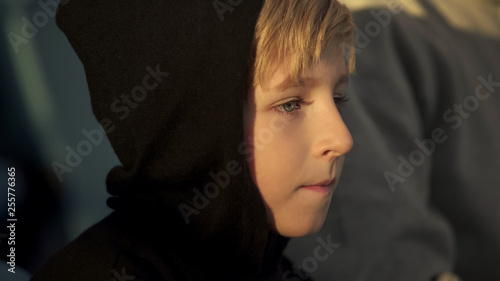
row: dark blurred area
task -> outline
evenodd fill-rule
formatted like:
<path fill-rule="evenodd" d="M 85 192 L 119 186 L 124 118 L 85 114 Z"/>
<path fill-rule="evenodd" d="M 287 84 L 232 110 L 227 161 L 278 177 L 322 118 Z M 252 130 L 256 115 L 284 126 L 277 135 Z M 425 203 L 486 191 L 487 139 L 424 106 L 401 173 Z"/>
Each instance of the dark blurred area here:
<path fill-rule="evenodd" d="M 111 167 L 118 163 L 107 139 L 94 146 L 88 155 L 81 157 L 81 161 L 68 163 L 70 151 L 78 151 L 78 144 L 88 138 L 82 133 L 100 127 L 92 113 L 83 67 L 63 34 L 55 24 L 55 13 L 56 1 L 14 0 L 2 0 L 0 4 L 0 24 L 2 31 L 0 50 L 0 135 L 0 185 L 2 189 L 0 193 L 0 242 L 2 265 L 0 275 L 0 280 L 24 280 L 33 272 L 53 253 L 110 212 L 106 204 L 105 176 Z M 10 234 L 7 205 L 7 170 L 10 166 L 15 168 L 15 259 L 15 274 L 7 272 L 11 244 L 7 244 Z M 67 167 L 55 172 L 56 167 Z"/>

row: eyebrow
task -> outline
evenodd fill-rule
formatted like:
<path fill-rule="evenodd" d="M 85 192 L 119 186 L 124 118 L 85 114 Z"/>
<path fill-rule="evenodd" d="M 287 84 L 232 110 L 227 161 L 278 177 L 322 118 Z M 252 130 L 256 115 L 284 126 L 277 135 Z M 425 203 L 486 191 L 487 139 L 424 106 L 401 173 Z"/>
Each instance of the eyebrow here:
<path fill-rule="evenodd" d="M 318 84 L 318 79 L 309 77 L 304 78 L 297 82 L 292 81 L 291 77 L 289 77 L 283 81 L 279 84 L 271 88 L 271 90 L 279 92 L 284 92 L 292 88 L 307 87 L 312 87 Z M 336 86 L 346 83 L 348 83 L 349 78 L 349 74 L 344 74 L 339 77 L 335 83 Z"/>

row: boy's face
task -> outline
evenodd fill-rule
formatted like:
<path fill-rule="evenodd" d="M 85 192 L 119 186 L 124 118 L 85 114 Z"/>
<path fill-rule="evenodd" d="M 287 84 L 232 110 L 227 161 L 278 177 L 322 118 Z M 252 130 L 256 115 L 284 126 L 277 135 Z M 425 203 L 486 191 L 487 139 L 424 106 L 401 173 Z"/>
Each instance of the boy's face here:
<path fill-rule="evenodd" d="M 257 186 L 265 204 L 270 228 L 283 236 L 294 237 L 303 236 L 317 232 L 323 225 L 332 196 L 339 179 L 345 155 L 353 146 L 352 138 L 339 113 L 337 106 L 346 90 L 348 73 L 343 55 L 331 48 L 323 52 L 320 62 L 309 70 L 299 85 L 292 85 L 285 75 L 283 67 L 279 67 L 270 79 L 266 90 L 258 86 L 250 90 L 245 110 L 245 138 L 247 142 L 248 164 L 254 182 Z"/>

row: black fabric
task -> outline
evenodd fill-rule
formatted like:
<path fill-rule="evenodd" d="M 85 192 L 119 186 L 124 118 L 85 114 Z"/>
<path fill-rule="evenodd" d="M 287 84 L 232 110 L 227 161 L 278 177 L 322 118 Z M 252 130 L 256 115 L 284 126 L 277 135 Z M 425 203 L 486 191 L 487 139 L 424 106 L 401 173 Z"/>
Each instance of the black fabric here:
<path fill-rule="evenodd" d="M 263 1 L 231 1 L 227 4 L 211 1 L 163 1 L 71 0 L 60 4 L 57 16 L 57 24 L 65 34 L 84 66 L 94 114 L 106 131 L 114 150 L 122 164 L 109 172 L 107 179 L 108 192 L 113 196 L 107 203 L 116 211 L 91 228 L 56 255 L 34 276 L 33 280 L 112 280 L 132 276 L 137 280 L 280 280 L 282 270 L 278 265 L 291 265 L 280 256 L 289 239 L 268 232 L 265 209 L 261 198 L 248 173 L 244 156 L 237 150 L 243 142 L 243 104 L 246 99 L 246 78 L 255 23 Z M 192 214 L 183 215 L 181 209 Z"/>

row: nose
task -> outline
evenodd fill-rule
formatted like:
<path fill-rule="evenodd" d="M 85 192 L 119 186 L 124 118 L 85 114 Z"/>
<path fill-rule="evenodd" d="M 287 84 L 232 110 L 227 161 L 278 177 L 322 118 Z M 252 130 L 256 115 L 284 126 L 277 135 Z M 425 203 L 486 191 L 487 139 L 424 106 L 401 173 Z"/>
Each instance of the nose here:
<path fill-rule="evenodd" d="M 331 102 L 326 102 L 316 110 L 314 117 L 313 124 L 313 153 L 316 157 L 330 161 L 349 152 L 353 146 L 353 140 L 351 135 L 340 114 L 334 101 L 330 99 Z"/>

